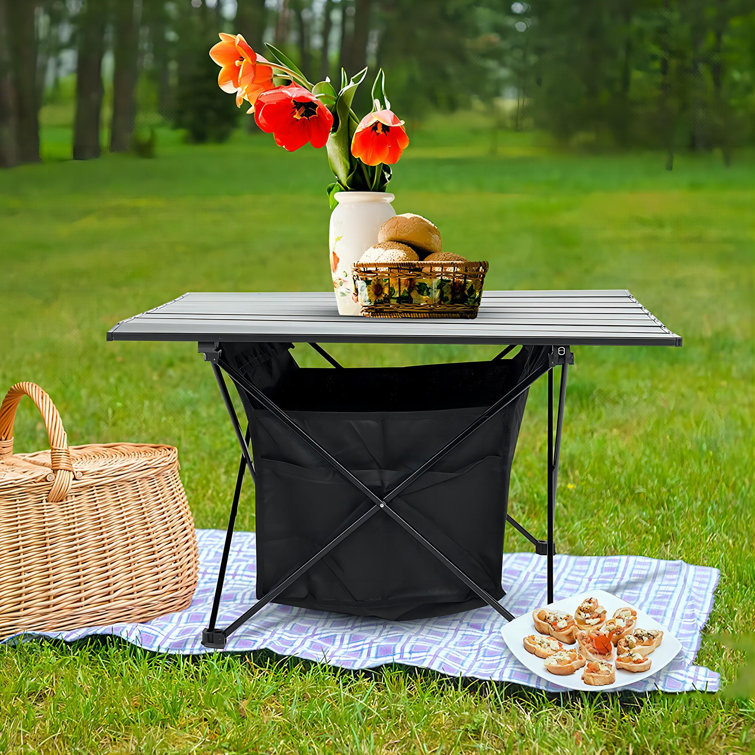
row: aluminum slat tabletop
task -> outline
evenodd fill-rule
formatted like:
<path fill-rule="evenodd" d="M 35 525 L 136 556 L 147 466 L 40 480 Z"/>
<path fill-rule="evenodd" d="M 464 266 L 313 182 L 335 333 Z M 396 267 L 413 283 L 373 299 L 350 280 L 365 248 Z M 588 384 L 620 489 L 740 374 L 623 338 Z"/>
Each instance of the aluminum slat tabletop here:
<path fill-rule="evenodd" d="M 682 340 L 636 300 L 628 290 L 485 291 L 477 319 L 430 318 L 424 319 L 391 319 L 339 316 L 332 292 L 187 293 L 172 301 L 120 322 L 108 331 L 107 340 L 226 342 L 313 342 L 479 344 L 612 345 L 645 345 L 682 346 Z"/>

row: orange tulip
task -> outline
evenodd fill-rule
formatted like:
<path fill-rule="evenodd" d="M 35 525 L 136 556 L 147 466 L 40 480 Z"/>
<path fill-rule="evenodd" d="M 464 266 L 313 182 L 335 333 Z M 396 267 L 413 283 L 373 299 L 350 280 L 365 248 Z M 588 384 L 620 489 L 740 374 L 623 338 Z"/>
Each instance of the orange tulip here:
<path fill-rule="evenodd" d="M 386 109 L 370 113 L 361 120 L 354 134 L 351 147 L 352 154 L 367 165 L 374 166 L 381 163 L 394 164 L 398 161 L 403 151 L 409 145 L 409 139 L 402 123 L 392 111 Z"/>
<path fill-rule="evenodd" d="M 256 64 L 256 54 L 248 44 L 242 35 L 234 35 L 219 33 L 221 41 L 212 47 L 209 54 L 213 61 L 221 67 L 218 78 L 219 88 L 228 93 L 234 93 L 238 91 L 242 64 L 246 61 L 252 68 L 247 70 L 247 75 L 254 79 L 254 68 Z"/>
<path fill-rule="evenodd" d="M 239 88 L 236 94 L 236 104 L 240 107 L 242 101 L 246 99 L 252 107 L 247 112 L 252 113 L 255 102 L 261 93 L 275 88 L 273 80 L 273 70 L 269 63 L 263 56 L 257 54 L 254 62 L 245 59 L 241 64 L 239 79 Z"/>

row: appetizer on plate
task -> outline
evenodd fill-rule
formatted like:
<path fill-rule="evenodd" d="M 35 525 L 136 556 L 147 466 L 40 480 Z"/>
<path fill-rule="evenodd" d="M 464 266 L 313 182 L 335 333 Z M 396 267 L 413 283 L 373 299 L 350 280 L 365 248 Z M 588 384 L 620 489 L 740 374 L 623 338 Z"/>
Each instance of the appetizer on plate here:
<path fill-rule="evenodd" d="M 591 597 L 584 600 L 578 607 L 575 612 L 574 619 L 579 630 L 588 631 L 601 627 L 605 621 L 607 613 L 605 608 L 599 604 L 596 598 Z"/>
<path fill-rule="evenodd" d="M 651 667 L 651 659 L 634 650 L 630 650 L 628 653 L 618 655 L 616 659 L 616 667 L 634 673 L 646 671 Z"/>
<path fill-rule="evenodd" d="M 540 658 L 546 658 L 557 652 L 564 650 L 563 644 L 554 638 L 549 636 L 536 635 L 532 634 L 523 638 L 523 645 L 526 650 Z"/>
<path fill-rule="evenodd" d="M 585 658 L 581 656 L 575 648 L 570 648 L 555 653 L 546 659 L 544 663 L 546 670 L 557 675 L 570 675 L 586 664 Z"/>
<path fill-rule="evenodd" d="M 545 608 L 541 608 L 534 611 L 532 615 L 535 627 L 538 632 L 549 635 L 562 642 L 568 644 L 574 644 L 577 629 L 572 615 L 564 612 Z"/>
<path fill-rule="evenodd" d="M 609 634 L 614 645 L 624 636 L 630 633 L 636 627 L 637 615 L 636 610 L 628 606 L 616 609 L 613 616 L 606 621 L 602 628 L 605 631 Z"/>
<path fill-rule="evenodd" d="M 609 635 L 602 630 L 595 630 L 588 632 L 581 631 L 577 633 L 577 640 L 580 653 L 588 660 L 612 662 L 614 655 L 614 648 Z"/>
<path fill-rule="evenodd" d="M 594 686 L 601 686 L 611 684 L 615 682 L 615 670 L 613 664 L 603 661 L 590 660 L 586 663 L 582 678 L 585 683 Z"/>
<path fill-rule="evenodd" d="M 660 630 L 651 630 L 639 628 L 635 628 L 633 631 L 620 639 L 617 647 L 619 654 L 626 655 L 629 651 L 634 650 L 643 655 L 647 655 L 653 652 L 662 643 L 663 632 Z"/>

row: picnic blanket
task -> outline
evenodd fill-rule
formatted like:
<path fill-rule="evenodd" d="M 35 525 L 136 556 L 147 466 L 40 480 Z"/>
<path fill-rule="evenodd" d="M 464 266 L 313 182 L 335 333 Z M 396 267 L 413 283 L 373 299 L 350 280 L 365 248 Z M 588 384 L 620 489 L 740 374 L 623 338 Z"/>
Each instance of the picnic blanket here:
<path fill-rule="evenodd" d="M 214 593 L 225 532 L 218 530 L 197 530 L 201 569 L 195 596 L 189 609 L 139 624 L 125 623 L 66 631 L 25 634 L 5 641 L 10 642 L 42 636 L 71 641 L 95 635 L 115 635 L 150 651 L 179 654 L 250 651 L 265 648 L 282 655 L 294 656 L 350 669 L 369 668 L 391 663 L 430 668 L 447 675 L 511 682 L 552 691 L 564 690 L 529 672 L 509 651 L 501 637 L 502 617 L 487 606 L 451 616 L 396 622 L 270 604 L 230 636 L 224 651 L 206 649 L 200 643 L 202 629 L 206 627 Z M 719 673 L 693 664 L 712 605 L 719 574 L 718 569 L 636 556 L 591 557 L 560 555 L 555 556 L 555 600 L 592 589 L 604 589 L 643 609 L 677 636 L 684 650 L 659 674 L 625 688 L 636 691 L 717 691 L 720 683 Z M 500 602 L 517 617 L 545 603 L 546 583 L 545 556 L 521 553 L 504 553 L 502 583 L 507 592 Z M 217 626 L 225 627 L 255 602 L 255 534 L 250 532 L 235 533 Z"/>

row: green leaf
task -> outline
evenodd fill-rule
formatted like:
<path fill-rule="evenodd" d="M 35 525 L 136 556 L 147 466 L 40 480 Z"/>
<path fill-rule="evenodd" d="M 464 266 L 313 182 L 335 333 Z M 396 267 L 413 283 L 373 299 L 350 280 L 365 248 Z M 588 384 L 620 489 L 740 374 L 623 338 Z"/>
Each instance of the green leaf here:
<path fill-rule="evenodd" d="M 385 93 L 385 75 L 382 68 L 377 72 L 371 91 L 371 98 L 373 103 L 377 101 L 379 104 L 381 109 L 390 109 L 390 103 Z"/>
<path fill-rule="evenodd" d="M 329 81 L 320 81 L 314 85 L 312 90 L 313 94 L 318 95 L 325 95 L 331 97 L 335 100 L 337 96 L 336 92 L 332 85 Z"/>
<path fill-rule="evenodd" d="M 339 204 L 335 198 L 335 194 L 340 191 L 344 191 L 344 187 L 337 181 L 335 181 L 327 186 L 327 189 L 326 189 L 329 202 L 329 206 L 331 211 Z"/>
<path fill-rule="evenodd" d="M 336 99 L 334 124 L 326 146 L 330 166 L 339 183 L 347 189 L 356 189 L 349 180 L 356 177 L 358 167 L 355 160 L 351 154 L 351 141 L 354 129 L 351 119 L 351 106 L 358 87 L 363 81 L 367 71 L 366 67 L 343 86 Z M 342 71 L 342 81 L 346 75 Z"/>
<path fill-rule="evenodd" d="M 425 296 L 430 296 L 431 292 L 429 286 L 424 282 L 417 282 L 417 290 L 420 295 Z"/>
<path fill-rule="evenodd" d="M 285 66 L 298 75 L 305 81 L 307 81 L 306 77 L 299 67 L 284 53 L 273 45 L 269 43 L 264 43 L 273 56 L 280 64 Z"/>

